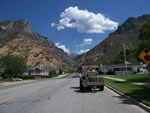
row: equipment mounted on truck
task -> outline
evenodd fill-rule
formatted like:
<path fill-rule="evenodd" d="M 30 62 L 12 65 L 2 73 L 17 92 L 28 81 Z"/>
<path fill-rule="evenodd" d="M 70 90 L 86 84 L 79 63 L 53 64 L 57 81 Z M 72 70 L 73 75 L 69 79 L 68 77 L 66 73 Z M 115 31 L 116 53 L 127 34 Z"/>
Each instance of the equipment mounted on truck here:
<path fill-rule="evenodd" d="M 101 91 L 105 90 L 104 89 L 104 81 L 102 77 L 98 76 L 99 66 L 82 66 L 82 74 L 80 78 L 80 89 L 82 92 L 84 88 L 87 88 L 91 90 L 92 89 L 100 88 L 98 89 Z"/>

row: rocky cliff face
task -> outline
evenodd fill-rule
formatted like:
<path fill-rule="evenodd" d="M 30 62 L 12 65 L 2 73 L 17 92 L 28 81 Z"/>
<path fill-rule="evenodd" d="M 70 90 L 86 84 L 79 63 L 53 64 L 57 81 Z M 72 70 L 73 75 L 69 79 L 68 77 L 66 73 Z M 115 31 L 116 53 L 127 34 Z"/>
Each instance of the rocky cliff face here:
<path fill-rule="evenodd" d="M 127 45 L 126 46 L 128 50 L 132 50 L 136 49 L 140 41 L 138 38 L 138 36 L 140 25 L 148 19 L 150 18 L 150 15 L 144 15 L 137 18 L 132 17 L 127 19 L 123 24 L 119 26 L 117 30 L 114 32 L 109 34 L 109 36 L 103 41 L 88 52 L 84 54 L 77 57 L 76 58 L 76 59 L 80 65 L 84 64 L 108 64 L 113 63 L 119 60 L 118 58 L 119 54 L 123 51 L 123 45 Z"/>
<path fill-rule="evenodd" d="M 52 41 L 45 37 L 33 31 L 29 23 L 25 18 L 24 20 L 14 21 L 16 22 L 11 21 L 7 21 L 3 22 L 0 23 L 0 56 L 10 54 L 24 57 L 28 66 L 33 66 L 38 65 L 43 67 L 44 66 L 50 66 L 54 68 L 63 68 L 67 70 L 70 70 L 75 64 L 75 63 L 70 56 L 69 56 L 62 50 L 56 47 L 54 43 Z"/>

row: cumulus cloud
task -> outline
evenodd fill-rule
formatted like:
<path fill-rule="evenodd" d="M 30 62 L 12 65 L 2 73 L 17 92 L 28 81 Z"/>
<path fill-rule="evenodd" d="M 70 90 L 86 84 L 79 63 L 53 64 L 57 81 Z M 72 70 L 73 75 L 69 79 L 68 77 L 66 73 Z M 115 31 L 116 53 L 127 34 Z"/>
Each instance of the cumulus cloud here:
<path fill-rule="evenodd" d="M 70 7 L 66 9 L 65 10 L 65 11 L 60 14 L 60 18 L 62 19 L 59 20 L 59 24 L 52 23 L 51 26 L 53 27 L 57 27 L 58 30 L 61 30 L 65 28 L 65 27 L 70 28 L 76 28 L 79 32 L 90 33 L 103 33 L 107 30 L 114 30 L 118 27 L 118 23 L 114 21 L 113 21 L 106 17 L 102 14 L 100 13 L 96 14 L 92 12 L 90 12 L 87 10 L 82 10 L 78 9 L 77 5 L 76 7 Z"/>
<path fill-rule="evenodd" d="M 64 27 L 62 26 L 57 26 L 57 29 L 60 30 L 64 29 Z"/>
<path fill-rule="evenodd" d="M 61 49 L 65 51 L 64 52 L 68 53 L 69 55 L 70 51 L 69 48 L 66 48 L 65 45 L 62 45 L 58 42 L 54 44 L 56 45 L 56 46 Z"/>
<path fill-rule="evenodd" d="M 51 23 L 51 25 L 53 28 L 56 24 L 55 23 Z"/>
<path fill-rule="evenodd" d="M 91 44 L 93 41 L 93 39 L 87 38 L 89 39 L 84 39 L 83 42 L 85 45 L 91 45 Z"/>
<path fill-rule="evenodd" d="M 91 45 L 93 41 L 93 39 L 89 38 L 85 38 L 87 39 L 83 39 L 83 41 L 80 45 L 80 47 L 87 46 L 87 45 Z"/>
<path fill-rule="evenodd" d="M 60 30 L 64 29 L 64 26 L 58 24 L 52 23 L 51 22 L 51 27 L 55 27 L 56 26 L 58 30 Z"/>
<path fill-rule="evenodd" d="M 91 49 L 86 49 L 85 50 L 81 50 L 77 53 L 79 54 L 82 54 L 89 51 Z"/>

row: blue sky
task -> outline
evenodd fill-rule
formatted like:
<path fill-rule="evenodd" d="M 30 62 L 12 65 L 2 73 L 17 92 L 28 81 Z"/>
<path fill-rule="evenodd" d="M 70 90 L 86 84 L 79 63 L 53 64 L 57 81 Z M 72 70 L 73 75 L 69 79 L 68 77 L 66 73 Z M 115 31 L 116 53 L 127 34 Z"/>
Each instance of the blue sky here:
<path fill-rule="evenodd" d="M 92 48 L 106 38 L 110 32 L 112 32 L 129 17 L 136 17 L 140 16 L 144 14 L 150 14 L 150 0 L 94 0 L 0 0 L 0 22 L 8 20 L 13 20 L 13 21 L 21 19 L 27 19 L 31 25 L 32 29 L 42 35 L 47 37 L 55 43 L 58 47 L 63 49 L 70 54 L 74 53 L 75 54 L 80 54 Z"/>

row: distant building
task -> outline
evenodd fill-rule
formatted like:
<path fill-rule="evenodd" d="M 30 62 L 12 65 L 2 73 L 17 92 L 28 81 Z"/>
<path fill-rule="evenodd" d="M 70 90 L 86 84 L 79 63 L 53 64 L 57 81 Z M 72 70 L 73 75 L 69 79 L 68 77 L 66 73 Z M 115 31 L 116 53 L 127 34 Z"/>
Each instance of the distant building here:
<path fill-rule="evenodd" d="M 38 76 L 48 76 L 49 72 L 49 71 L 53 71 L 54 69 L 50 67 L 45 67 L 35 66 L 33 67 L 29 67 L 27 70 L 27 72 L 25 72 L 25 75 L 29 75 Z"/>
<path fill-rule="evenodd" d="M 141 66 L 139 68 L 139 74 L 148 74 L 147 65 L 148 64 L 141 64 Z"/>
<path fill-rule="evenodd" d="M 102 71 L 100 72 L 106 73 L 110 70 L 115 71 L 113 72 L 117 75 L 126 75 L 130 74 L 137 73 L 143 69 L 145 69 L 144 71 L 147 72 L 149 71 L 146 71 L 146 70 L 145 65 L 141 64 L 143 65 L 139 64 L 127 64 L 127 66 L 124 65 L 126 64 L 113 64 L 111 65 L 102 65 L 100 70 Z"/>

